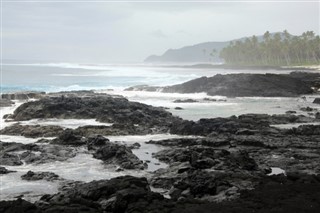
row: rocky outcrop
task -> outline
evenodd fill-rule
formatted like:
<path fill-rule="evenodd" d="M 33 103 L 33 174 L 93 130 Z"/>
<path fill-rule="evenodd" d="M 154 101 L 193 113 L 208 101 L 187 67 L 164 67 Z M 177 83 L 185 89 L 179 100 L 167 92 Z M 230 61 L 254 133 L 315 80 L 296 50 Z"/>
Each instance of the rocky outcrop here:
<path fill-rule="evenodd" d="M 0 201 L 0 212 L 5 213 L 42 213 L 42 211 L 34 204 L 19 198 L 20 199 L 9 201 Z"/>
<path fill-rule="evenodd" d="M 142 135 L 159 133 L 163 133 L 167 129 L 165 128 L 150 128 L 146 127 L 143 125 L 123 124 L 114 124 L 111 126 L 102 126 L 104 125 L 99 126 L 93 125 L 94 126 L 88 125 L 79 127 L 73 131 L 77 134 L 86 137 L 88 136 L 97 134 L 104 135 Z"/>
<path fill-rule="evenodd" d="M 26 137 L 32 138 L 45 137 L 55 137 L 63 132 L 63 128 L 59 126 L 52 126 L 30 125 L 21 125 L 19 123 L 4 127 L 6 128 L 0 130 L 0 134 L 7 135 L 20 135 Z"/>
<path fill-rule="evenodd" d="M 78 183 L 73 187 L 53 195 L 45 195 L 35 204 L 19 199 L 12 201 L 0 201 L 0 211 L 5 213 L 14 212 L 33 212 L 37 213 L 44 212 L 117 212 L 122 213 L 126 212 L 130 213 L 137 212 L 145 213 L 150 212 L 158 213 L 181 212 L 191 213 L 196 212 L 219 212 L 223 213 L 240 212 L 255 212 L 259 213 L 270 212 L 317 212 L 320 207 L 320 182 L 319 176 L 312 175 L 304 175 L 296 173 L 287 173 L 287 176 L 282 175 L 266 177 L 262 177 L 253 190 L 242 190 L 239 198 L 220 202 L 209 202 L 205 200 L 200 201 L 193 199 L 187 197 L 188 191 L 183 189 L 187 186 L 177 182 L 176 187 L 182 191 L 180 198 L 178 202 L 171 199 L 166 199 L 158 193 L 151 192 L 146 178 L 137 178 L 129 176 L 125 176 L 108 180 L 93 181 L 88 183 Z M 224 188 L 226 184 L 222 182 L 217 185 L 208 185 L 207 188 L 195 187 L 193 191 L 206 191 L 204 192 L 218 191 Z M 205 183 L 215 179 L 215 177 L 200 176 L 204 173 L 193 174 L 198 178 L 192 180 Z M 230 195 L 236 193 L 233 188 L 226 193 Z M 224 195 L 220 193 L 216 198 L 218 199 Z"/>
<path fill-rule="evenodd" d="M 161 108 L 151 106 L 135 102 L 131 102 L 124 98 L 108 96 L 109 95 L 98 95 L 91 97 L 53 97 L 43 98 L 37 101 L 25 103 L 16 109 L 12 117 L 15 120 L 27 120 L 35 118 L 63 118 L 86 119 L 96 119 L 101 122 L 125 124 L 128 125 L 133 125 L 137 124 L 151 128 L 156 127 L 167 127 L 174 121 L 178 119 L 168 112 Z"/>
<path fill-rule="evenodd" d="M 167 87 L 163 88 L 162 92 L 194 93 L 206 92 L 209 95 L 218 95 L 232 97 L 248 97 L 252 96 L 273 97 L 283 97 L 298 96 L 304 94 L 309 94 L 313 92 L 309 85 L 300 80 L 296 78 L 293 78 L 288 75 L 266 74 L 233 74 L 221 75 L 219 74 L 212 77 L 204 77 L 186 82 L 182 84 Z"/>
<path fill-rule="evenodd" d="M 48 212 L 120 212 L 160 212 L 166 201 L 161 195 L 150 191 L 147 179 L 145 178 L 140 178 L 129 176 L 123 176 L 121 177 L 115 178 L 108 180 L 93 181 L 88 183 L 78 184 L 74 188 L 52 195 L 45 195 L 36 204 L 41 210 Z"/>
<path fill-rule="evenodd" d="M 31 144 L 13 143 L 0 142 L 0 165 L 8 165 L 13 166 L 18 165 L 22 165 L 23 161 L 28 164 L 33 163 L 41 164 L 42 163 L 48 163 L 54 161 L 64 161 L 68 159 L 76 156 L 76 151 L 74 148 L 57 145 L 46 144 L 44 145 Z"/>
<path fill-rule="evenodd" d="M 110 142 L 107 140 L 100 137 L 93 139 L 91 139 L 88 145 L 88 149 L 92 149 L 95 150 L 93 157 L 102 160 L 106 163 L 119 165 L 121 168 L 126 169 L 144 169 L 147 165 L 143 164 L 143 163 L 137 156 L 132 153 L 131 149 L 124 145 L 114 143 Z"/>
<path fill-rule="evenodd" d="M 154 92 L 159 91 L 163 88 L 155 86 L 141 85 L 136 85 L 138 86 L 133 86 L 125 89 L 125 91 L 143 91 Z"/>
<path fill-rule="evenodd" d="M 223 118 L 201 119 L 195 122 L 193 121 L 178 121 L 173 124 L 170 130 L 171 134 L 190 135 L 201 135 L 206 136 L 210 134 L 224 133 L 227 134 L 256 134 L 254 133 L 264 134 L 277 133 L 278 130 L 274 128 L 270 128 L 270 125 L 278 124 L 299 123 L 303 123 L 314 122 L 319 121 L 315 118 L 309 117 L 301 115 L 288 114 L 278 115 L 256 114 L 246 114 L 238 116 L 232 116 L 228 118 Z"/>
<path fill-rule="evenodd" d="M 320 104 L 320 98 L 315 98 L 313 102 L 313 103 L 318 104 Z"/>
<path fill-rule="evenodd" d="M 52 181 L 58 180 L 60 179 L 59 176 L 54 173 L 50 172 L 38 172 L 28 171 L 27 173 L 21 176 L 21 179 L 29 181 L 43 180 Z"/>
<path fill-rule="evenodd" d="M 85 145 L 86 143 L 86 139 L 76 134 L 75 133 L 72 129 L 67 129 L 63 131 L 58 137 L 54 139 L 50 142 L 51 144 L 68 145 L 78 146 Z"/>
<path fill-rule="evenodd" d="M 175 103 L 194 103 L 199 101 L 192 99 L 178 99 L 173 101 Z"/>
<path fill-rule="evenodd" d="M 4 167 L 0 166 L 0 176 L 2 174 L 6 174 L 14 172 L 15 172 L 17 171 L 12 171 L 7 169 Z"/>

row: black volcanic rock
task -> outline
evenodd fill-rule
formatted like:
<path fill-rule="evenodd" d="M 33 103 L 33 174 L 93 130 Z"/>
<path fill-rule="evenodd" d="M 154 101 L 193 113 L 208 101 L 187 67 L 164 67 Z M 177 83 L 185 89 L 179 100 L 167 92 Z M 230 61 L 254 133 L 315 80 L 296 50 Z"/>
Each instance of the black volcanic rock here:
<path fill-rule="evenodd" d="M 63 118 L 86 119 L 91 119 L 93 118 L 99 121 L 109 123 L 130 124 L 132 125 L 137 124 L 148 127 L 167 127 L 174 121 L 179 119 L 161 108 L 147 105 L 135 102 L 131 102 L 124 98 L 105 95 L 85 97 L 66 97 L 64 96 L 43 98 L 37 101 L 25 103 L 16 109 L 12 117 L 15 120 L 27 120 L 35 118 Z"/>
<path fill-rule="evenodd" d="M 315 98 L 313 102 L 313 103 L 318 104 L 320 104 L 320 98 Z"/>
<path fill-rule="evenodd" d="M 104 141 L 105 145 L 98 146 L 101 148 L 96 148 L 96 150 L 93 155 L 93 157 L 102 160 L 107 163 L 113 163 L 118 165 L 125 169 L 143 169 L 146 167 L 143 163 L 137 156 L 132 153 L 131 149 L 124 145 L 113 143 L 106 140 Z M 93 146 L 89 146 L 89 148 L 91 147 Z"/>
<path fill-rule="evenodd" d="M 199 101 L 192 99 L 178 99 L 173 101 L 175 103 L 194 103 Z"/>
<path fill-rule="evenodd" d="M 38 172 L 28 171 L 27 173 L 21 176 L 21 179 L 30 181 L 43 180 L 52 181 L 60 179 L 59 176 L 54 173 L 50 172 Z"/>
<path fill-rule="evenodd" d="M 0 176 L 2 174 L 6 174 L 14 172 L 15 172 L 17 171 L 12 171 L 7 169 L 4 167 L 0 166 Z"/>
<path fill-rule="evenodd" d="M 79 146 L 84 145 L 86 144 L 86 140 L 82 136 L 76 135 L 74 131 L 71 129 L 67 129 L 63 131 L 57 138 L 53 139 L 50 143 L 55 144 L 64 145 L 68 145 Z"/>
<path fill-rule="evenodd" d="M 0 201 L 0 212 L 3 213 L 42 213 L 42 211 L 34 204 L 24 200 L 23 201 L 20 197 L 19 199 L 11 201 Z"/>
<path fill-rule="evenodd" d="M 54 195 L 45 195 L 35 204 L 45 212 L 117 212 L 121 213 L 128 212 L 161 212 L 161 210 L 166 201 L 161 195 L 150 191 L 147 179 L 145 178 L 140 178 L 129 176 L 124 176 L 106 180 L 93 181 L 88 183 L 78 184 L 73 188 Z"/>
<path fill-rule="evenodd" d="M 51 125 L 47 126 L 33 125 L 21 125 L 17 123 L 6 127 L 5 128 L 0 130 L 0 134 L 9 135 L 20 135 L 26 137 L 34 138 L 43 137 L 54 137 L 63 132 L 63 128 L 59 126 L 55 126 Z"/>
<path fill-rule="evenodd" d="M 201 135 L 206 136 L 213 133 L 238 134 L 255 134 L 255 132 L 260 131 L 261 134 L 265 131 L 269 131 L 270 125 L 278 124 L 301 123 L 315 122 L 318 121 L 317 118 L 313 118 L 301 115 L 287 114 L 272 115 L 264 114 L 245 114 L 237 116 L 233 116 L 226 118 L 221 118 L 201 119 L 198 121 L 191 121 L 181 120 L 174 123 L 169 131 L 173 134 L 188 135 Z M 278 130 L 273 129 L 274 132 Z"/>
<path fill-rule="evenodd" d="M 23 164 L 23 162 L 22 162 L 17 154 L 5 153 L 1 153 L 0 155 L 0 159 L 1 165 L 14 166 L 18 166 Z"/>
<path fill-rule="evenodd" d="M 162 92 L 193 93 L 205 92 L 209 95 L 219 95 L 231 97 L 261 96 L 264 97 L 285 97 L 298 96 L 302 94 L 309 94 L 313 92 L 309 85 L 303 81 L 296 78 L 290 77 L 290 75 L 264 74 L 233 74 L 221 75 L 219 74 L 212 77 L 204 77 L 196 79 L 177 85 L 164 87 Z"/>

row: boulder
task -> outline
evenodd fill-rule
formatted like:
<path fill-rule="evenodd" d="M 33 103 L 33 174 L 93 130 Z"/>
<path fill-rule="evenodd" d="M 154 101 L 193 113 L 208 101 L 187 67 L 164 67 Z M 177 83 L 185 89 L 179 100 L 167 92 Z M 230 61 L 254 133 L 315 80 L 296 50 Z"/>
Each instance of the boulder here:
<path fill-rule="evenodd" d="M 75 132 L 71 129 L 66 129 L 56 138 L 51 141 L 51 144 L 68 145 L 78 146 L 85 145 L 86 143 L 86 139 L 81 136 L 75 134 Z"/>
<path fill-rule="evenodd" d="M 132 153 L 131 149 L 124 145 L 108 142 L 107 143 L 99 148 L 94 152 L 93 157 L 102 160 L 106 163 L 113 163 L 118 165 L 125 169 L 144 169 L 146 165 L 135 155 Z"/>
<path fill-rule="evenodd" d="M 59 177 L 59 176 L 54 173 L 50 172 L 36 172 L 28 171 L 27 173 L 21 176 L 21 179 L 24 180 L 31 181 L 42 180 L 53 181 L 61 179 Z"/>
<path fill-rule="evenodd" d="M 0 174 L 6 174 L 14 172 L 15 172 L 17 171 L 12 171 L 7 169 L 4 167 L 0 166 Z"/>
<path fill-rule="evenodd" d="M 315 98 L 313 102 L 313 103 L 318 104 L 320 104 L 320 98 Z"/>

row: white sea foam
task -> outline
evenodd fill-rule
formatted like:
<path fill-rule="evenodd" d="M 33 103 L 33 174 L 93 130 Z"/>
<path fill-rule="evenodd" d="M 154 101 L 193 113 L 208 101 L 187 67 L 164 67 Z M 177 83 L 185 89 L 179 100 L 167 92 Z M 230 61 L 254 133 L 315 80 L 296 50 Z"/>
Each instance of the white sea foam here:
<path fill-rule="evenodd" d="M 15 104 L 9 107 L 0 107 L 0 129 L 2 129 L 12 124 L 11 122 L 5 122 L 5 119 L 2 117 L 7 114 L 12 114 L 16 108 L 20 106 L 20 105 L 24 103 L 24 101 L 15 101 L 14 100 Z"/>
<path fill-rule="evenodd" d="M 273 175 L 277 175 L 282 174 L 286 175 L 285 169 L 284 171 L 283 169 L 276 167 L 271 167 L 271 171 L 272 169 L 271 173 L 267 174 L 270 176 Z"/>
<path fill-rule="evenodd" d="M 53 125 L 62 126 L 60 127 L 75 129 L 81 126 L 89 125 L 96 126 L 110 126 L 113 124 L 111 123 L 105 123 L 99 122 L 94 119 L 59 119 L 54 118 L 50 119 L 34 119 L 26 121 L 20 121 L 19 123 L 22 125 Z"/>
<path fill-rule="evenodd" d="M 4 142 L 13 142 L 26 144 L 33 143 L 37 142 L 37 141 L 42 138 L 30 138 L 29 138 L 22 136 L 6 135 L 0 135 L 1 141 Z M 46 137 L 44 138 L 42 139 L 54 139 L 54 137 Z"/>
<path fill-rule="evenodd" d="M 271 126 L 283 129 L 290 129 L 295 127 L 295 128 L 300 126 L 303 125 L 320 125 L 320 122 L 313 122 L 309 123 L 295 123 L 285 124 L 281 124 L 271 125 Z"/>

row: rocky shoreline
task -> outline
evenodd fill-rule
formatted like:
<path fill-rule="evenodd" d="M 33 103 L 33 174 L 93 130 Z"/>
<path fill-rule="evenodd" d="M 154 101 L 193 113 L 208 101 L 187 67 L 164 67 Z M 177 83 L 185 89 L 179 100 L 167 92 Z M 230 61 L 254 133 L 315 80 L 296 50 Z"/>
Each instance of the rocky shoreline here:
<path fill-rule="evenodd" d="M 163 87 L 158 87 L 143 85 L 127 88 L 126 91 L 160 91 L 166 93 L 199 93 L 204 92 L 211 96 L 243 97 L 294 97 L 302 95 L 311 94 L 319 90 L 320 86 L 320 73 L 313 73 L 293 72 L 289 74 L 229 74 L 223 75 L 219 74 L 212 77 L 203 77 L 186 82 L 181 84 Z"/>
<path fill-rule="evenodd" d="M 5 116 L 9 125 L 0 130 L 0 134 L 35 138 L 37 143 L 0 142 L 0 175 L 15 174 L 14 169 L 22 165 L 41 165 L 54 162 L 66 162 L 84 152 L 104 165 L 111 166 L 115 172 L 119 172 L 119 176 L 108 180 L 96 180 L 88 182 L 66 179 L 50 171 L 29 171 L 20 176 L 22 180 L 31 182 L 42 181 L 57 183 L 59 187 L 57 193 L 43 194 L 35 203 L 24 200 L 29 194 L 21 194 L 17 199 L 9 201 L 0 201 L 0 212 L 252 212 L 317 212 L 320 208 L 320 164 L 320 125 L 307 125 L 303 123 L 315 123 L 320 122 L 319 112 L 315 110 L 312 115 L 306 116 L 289 113 L 281 115 L 247 114 L 225 118 L 200 119 L 199 121 L 190 121 L 179 118 L 162 108 L 130 101 L 122 97 L 86 91 L 40 94 L 39 99 L 22 104 L 11 114 Z M 155 171 L 148 171 L 148 162 L 140 159 L 133 151 L 141 149 L 141 145 L 136 143 L 130 145 L 112 141 L 107 138 L 117 135 L 142 135 L 159 133 L 180 135 L 181 137 L 162 140 L 150 140 L 144 144 L 160 146 L 161 150 L 153 153 L 152 157 L 168 165 Z M 51 125 L 26 125 L 18 122 L 36 119 L 52 119 L 94 119 L 102 123 L 98 126 L 88 125 L 72 129 Z M 304 124 L 295 128 L 283 129 L 272 126 L 278 124 L 292 124 L 299 123 Z M 129 171 L 138 171 L 144 176 L 120 175 Z M 276 169 L 284 171 L 273 175 Z M 305 85 L 315 84 L 311 81 Z"/>

